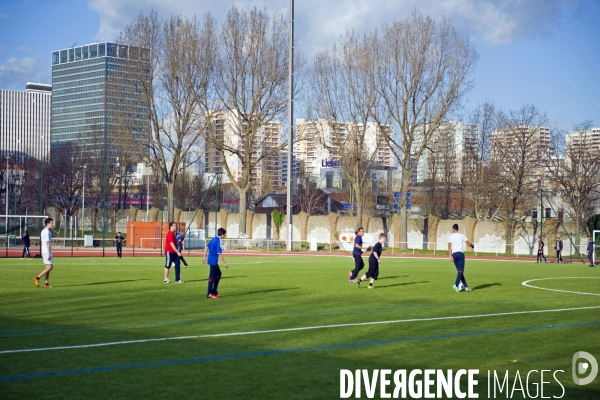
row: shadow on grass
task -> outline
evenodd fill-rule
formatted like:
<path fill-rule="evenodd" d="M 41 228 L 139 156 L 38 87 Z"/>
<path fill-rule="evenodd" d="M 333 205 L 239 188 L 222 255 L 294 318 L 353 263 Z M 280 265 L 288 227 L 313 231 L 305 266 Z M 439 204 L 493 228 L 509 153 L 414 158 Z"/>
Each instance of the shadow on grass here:
<path fill-rule="evenodd" d="M 151 279 L 131 279 L 129 280 L 108 281 L 102 282 L 94 282 L 77 285 L 66 285 L 62 287 L 65 287 L 82 286 L 99 285 L 108 284 L 123 283 L 134 282 L 150 280 Z"/>
<path fill-rule="evenodd" d="M 227 297 L 240 296 L 247 295 L 260 294 L 264 294 L 274 292 L 292 290 L 299 289 L 299 287 L 296 287 L 292 288 L 281 288 L 267 289 L 258 291 L 254 291 L 229 295 L 227 295 Z"/>
<path fill-rule="evenodd" d="M 500 283 L 491 283 L 489 284 L 485 284 L 477 286 L 472 288 L 472 290 L 476 290 L 485 289 L 494 286 L 502 286 L 502 284 Z"/>
<path fill-rule="evenodd" d="M 225 276 L 227 277 L 222 276 L 221 279 L 221 280 L 225 279 L 240 278 L 245 278 L 249 276 Z M 185 280 L 185 282 L 207 282 L 208 280 L 208 278 L 204 279 L 188 280 Z"/>
<path fill-rule="evenodd" d="M 377 290 L 378 289 L 392 287 L 398 286 L 402 286 L 416 284 L 424 283 L 428 283 L 431 281 L 421 281 L 419 282 L 412 282 L 400 283 L 391 285 L 381 286 L 376 285 Z"/>
<path fill-rule="evenodd" d="M 408 275 L 405 275 L 401 276 L 388 276 L 381 278 L 376 279 L 379 281 L 387 279 L 399 278 L 408 277 Z"/>

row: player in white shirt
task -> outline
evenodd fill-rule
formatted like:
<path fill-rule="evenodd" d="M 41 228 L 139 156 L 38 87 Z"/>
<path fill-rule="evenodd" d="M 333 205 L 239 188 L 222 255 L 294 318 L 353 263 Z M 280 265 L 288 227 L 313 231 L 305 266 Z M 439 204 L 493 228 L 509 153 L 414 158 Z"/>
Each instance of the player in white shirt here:
<path fill-rule="evenodd" d="M 45 227 L 40 234 L 41 246 L 42 258 L 45 265 L 45 269 L 39 274 L 33 278 L 35 284 L 39 287 L 39 281 L 41 276 L 45 275 L 45 281 L 44 288 L 52 288 L 49 284 L 49 278 L 50 272 L 53 268 L 52 253 L 52 242 L 51 244 L 52 235 L 50 230 L 54 227 L 54 223 L 52 218 L 45 218 Z"/>
<path fill-rule="evenodd" d="M 464 254 L 464 242 L 473 249 L 474 246 L 465 235 L 458 233 L 458 224 L 454 224 L 452 228 L 452 233 L 448 239 L 448 250 L 450 255 L 450 259 L 455 265 L 458 273 L 453 289 L 457 292 L 459 292 L 459 286 L 462 281 L 464 288 L 465 291 L 470 292 L 471 290 L 468 286 L 464 274 L 465 259 Z"/>

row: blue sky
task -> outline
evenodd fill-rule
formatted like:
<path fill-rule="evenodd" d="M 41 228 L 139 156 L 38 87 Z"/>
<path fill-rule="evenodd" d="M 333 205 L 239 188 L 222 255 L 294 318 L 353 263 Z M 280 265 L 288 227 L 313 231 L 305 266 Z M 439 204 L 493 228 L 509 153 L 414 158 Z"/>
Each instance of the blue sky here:
<path fill-rule="evenodd" d="M 309 56 L 317 50 L 331 47 L 340 34 L 349 29 L 365 32 L 388 22 L 404 19 L 416 8 L 424 14 L 437 18 L 444 16 L 450 19 L 460 33 L 471 41 L 479 56 L 475 74 L 475 88 L 469 93 L 465 111 L 483 101 L 490 101 L 503 110 L 516 109 L 525 104 L 533 104 L 548 116 L 548 125 L 568 130 L 575 124 L 588 120 L 600 127 L 600 0 L 396 0 L 306 0 L 296 2 L 295 17 L 299 49 Z M 232 4 L 247 9 L 254 6 L 287 15 L 289 0 L 252 1 L 248 0 L 161 0 L 52 0 L 0 0 L 0 88 L 23 90 L 27 81 L 51 82 L 50 56 L 53 50 L 100 40 L 114 40 L 122 28 L 140 13 L 154 10 L 166 18 L 171 14 L 203 15 L 208 11 L 221 22 Z"/>

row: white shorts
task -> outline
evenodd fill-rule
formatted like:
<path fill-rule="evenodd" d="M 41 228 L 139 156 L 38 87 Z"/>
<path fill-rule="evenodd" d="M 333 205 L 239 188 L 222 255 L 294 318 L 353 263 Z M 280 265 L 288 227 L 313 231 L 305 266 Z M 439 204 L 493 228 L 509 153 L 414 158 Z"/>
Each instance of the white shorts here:
<path fill-rule="evenodd" d="M 53 264 L 52 260 L 50 258 L 49 254 L 43 253 L 42 254 L 43 263 L 47 265 L 52 264 Z"/>

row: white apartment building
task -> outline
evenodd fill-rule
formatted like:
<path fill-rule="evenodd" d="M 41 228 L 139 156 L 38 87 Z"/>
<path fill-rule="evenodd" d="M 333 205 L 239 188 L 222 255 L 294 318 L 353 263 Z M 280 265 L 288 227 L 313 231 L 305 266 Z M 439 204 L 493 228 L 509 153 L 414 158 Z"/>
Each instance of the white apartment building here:
<path fill-rule="evenodd" d="M 578 131 L 571 131 L 567 134 L 566 139 L 566 144 L 567 148 L 576 148 L 583 145 L 589 147 L 593 151 L 597 153 L 600 152 L 600 128 L 592 128 L 588 130 Z"/>
<path fill-rule="evenodd" d="M 428 147 L 421 156 L 418 162 L 417 168 L 412 180 L 418 182 L 422 182 L 435 176 L 438 181 L 445 179 L 447 168 L 450 168 L 451 175 L 457 182 L 461 182 L 463 178 L 463 160 L 468 151 L 476 151 L 477 147 L 478 129 L 477 125 L 467 124 L 460 121 L 451 121 L 442 123 L 439 128 L 433 134 Z M 422 141 L 417 137 L 413 144 L 414 153 L 421 145 Z"/>
<path fill-rule="evenodd" d="M 254 161 L 267 152 L 273 153 L 263 158 L 251 172 L 251 188 L 255 194 L 261 193 L 261 188 L 267 186 L 263 180 L 267 180 L 272 194 L 280 186 L 282 172 L 280 154 L 277 148 L 281 145 L 282 137 L 282 123 L 278 121 L 271 121 L 262 126 L 254 138 L 253 148 L 258 150 L 250 156 Z M 240 158 L 234 153 L 227 153 L 224 160 L 220 155 L 217 150 L 208 143 L 205 143 L 205 173 L 209 174 L 218 172 L 223 174 L 223 183 L 228 182 L 225 166 L 225 162 L 235 178 L 240 179 L 243 172 L 243 167 Z M 238 132 L 237 126 L 238 120 L 233 111 L 220 113 L 213 121 L 213 126 L 216 130 L 215 134 L 229 147 L 243 150 L 242 137 Z"/>
<path fill-rule="evenodd" d="M 52 86 L 38 83 L 26 83 L 26 92 L 0 89 L 0 153 L 13 155 L 13 162 L 23 162 L 25 157 L 29 156 L 39 160 L 48 158 L 50 150 L 51 102 Z"/>
<path fill-rule="evenodd" d="M 324 119 L 312 120 L 296 119 L 296 129 L 301 140 L 294 143 L 294 153 L 300 164 L 300 173 L 318 179 L 322 174 L 322 169 L 335 169 L 341 167 L 341 160 L 337 148 L 347 139 L 351 123 L 340 123 L 334 124 Z M 393 163 L 391 151 L 385 142 L 382 134 L 376 123 L 368 122 L 364 128 L 360 123 L 358 129 L 366 129 L 365 140 L 365 153 L 374 155 L 374 164 L 384 167 L 391 167 Z M 386 134 L 393 135 L 393 126 L 385 126 Z"/>

